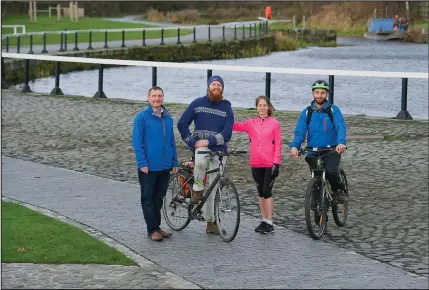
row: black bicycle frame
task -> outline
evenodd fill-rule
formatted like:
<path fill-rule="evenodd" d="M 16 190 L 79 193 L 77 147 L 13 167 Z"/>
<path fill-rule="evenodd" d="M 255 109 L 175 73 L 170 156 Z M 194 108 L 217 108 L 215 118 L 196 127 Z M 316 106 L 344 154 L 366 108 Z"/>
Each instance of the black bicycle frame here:
<path fill-rule="evenodd" d="M 195 208 L 192 211 L 192 213 L 194 213 L 201 210 L 203 205 L 204 205 L 214 188 L 217 184 L 221 177 L 221 175 L 222 174 L 218 173 L 203 197 L 203 198 L 196 208 L 195 206 Z M 221 167 L 217 168 L 207 171 L 206 174 L 212 174 L 210 173 L 220 172 L 220 168 Z"/>

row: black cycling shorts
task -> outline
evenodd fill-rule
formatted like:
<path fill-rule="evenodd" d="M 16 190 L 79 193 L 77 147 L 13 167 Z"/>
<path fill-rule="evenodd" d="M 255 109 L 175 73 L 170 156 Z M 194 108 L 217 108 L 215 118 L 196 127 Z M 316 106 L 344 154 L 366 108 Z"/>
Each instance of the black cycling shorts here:
<path fill-rule="evenodd" d="M 270 183 L 274 180 L 273 179 L 271 173 L 271 167 L 269 168 L 253 168 L 251 169 L 253 178 L 257 186 L 258 193 L 259 197 L 263 197 L 266 199 L 272 197 L 272 192 L 273 184 Z"/>

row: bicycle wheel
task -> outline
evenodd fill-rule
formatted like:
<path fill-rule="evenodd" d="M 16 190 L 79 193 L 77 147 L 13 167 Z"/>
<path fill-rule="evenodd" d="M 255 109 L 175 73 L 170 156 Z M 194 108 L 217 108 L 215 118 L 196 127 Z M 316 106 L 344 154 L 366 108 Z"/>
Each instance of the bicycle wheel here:
<path fill-rule="evenodd" d="M 344 226 L 346 223 L 348 215 L 349 202 L 348 201 L 344 204 L 338 204 L 334 203 L 332 206 L 332 212 L 335 223 L 340 227 Z M 345 191 L 344 191 L 348 199 L 349 194 L 348 193 L 348 185 L 346 175 L 343 169 L 340 169 L 340 175 L 341 179 L 345 186 Z"/>
<path fill-rule="evenodd" d="M 238 231 L 240 222 L 240 205 L 239 196 L 237 191 L 234 185 L 231 181 L 227 180 L 219 181 L 219 187 L 216 193 L 215 200 L 215 215 L 217 224 L 219 229 L 219 233 L 224 242 L 231 242 L 235 237 Z"/>
<path fill-rule="evenodd" d="M 305 204 L 305 216 L 307 228 L 310 234 L 313 239 L 319 240 L 325 231 L 327 219 L 327 211 L 326 202 L 325 198 L 321 196 L 322 188 L 322 182 L 320 178 L 315 177 L 311 179 L 307 187 L 306 193 Z"/>
<path fill-rule="evenodd" d="M 179 172 L 170 176 L 169 183 L 166 195 L 164 199 L 162 211 L 166 222 L 171 229 L 177 231 L 182 230 L 187 227 L 191 220 L 188 213 L 189 201 L 189 197 L 192 193 L 192 186 L 187 186 L 190 184 L 185 182 L 189 180 L 190 176 L 188 172 L 181 170 Z"/>

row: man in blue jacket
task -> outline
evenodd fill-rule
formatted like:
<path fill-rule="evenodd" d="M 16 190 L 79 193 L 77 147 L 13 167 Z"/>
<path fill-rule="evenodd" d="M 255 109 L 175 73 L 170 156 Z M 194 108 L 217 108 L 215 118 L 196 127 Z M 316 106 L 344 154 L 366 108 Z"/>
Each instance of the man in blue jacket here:
<path fill-rule="evenodd" d="M 293 140 L 290 144 L 291 151 L 290 153 L 296 160 L 298 157 L 298 151 L 305 139 L 308 131 L 308 137 L 307 144 L 311 147 L 334 147 L 339 154 L 345 152 L 346 146 L 346 125 L 342 114 L 340 110 L 337 106 L 329 104 L 327 98 L 329 91 L 329 84 L 323 80 L 318 80 L 313 83 L 312 88 L 314 100 L 311 102 L 311 106 L 303 110 L 298 120 L 295 130 L 295 135 Z M 347 197 L 343 194 L 345 187 L 339 173 L 339 167 L 341 158 L 340 154 L 328 155 L 324 160 L 326 172 L 326 176 L 338 202 L 344 202 Z M 312 166 L 309 158 L 305 160 Z"/>
<path fill-rule="evenodd" d="M 178 171 L 178 166 L 177 153 L 173 128 L 173 119 L 167 110 L 163 105 L 164 95 L 163 91 L 160 87 L 156 86 L 149 90 L 148 97 L 149 105 L 147 109 L 138 113 L 134 120 L 132 136 L 132 146 L 135 153 L 138 169 L 138 174 L 141 191 L 141 203 L 144 217 L 147 227 L 147 231 L 150 238 L 155 241 L 160 241 L 171 236 L 171 233 L 164 231 L 160 228 L 161 220 L 161 210 L 163 203 L 163 199 L 166 194 L 171 170 L 174 173 Z"/>
<path fill-rule="evenodd" d="M 230 139 L 232 135 L 232 129 L 234 122 L 234 117 L 230 102 L 223 98 L 224 82 L 220 76 L 215 75 L 210 77 L 207 84 L 208 88 L 206 95 L 196 99 L 190 104 L 181 117 L 177 125 L 182 138 L 188 148 L 195 151 L 194 177 L 193 194 L 190 202 L 197 203 L 202 200 L 204 187 L 205 171 L 220 167 L 218 157 L 210 157 L 206 154 L 198 154 L 199 151 L 205 151 L 210 150 L 227 152 L 227 143 Z M 214 202 L 216 187 L 203 207 L 204 217 L 207 224 L 206 233 L 218 234 L 218 228 L 215 221 L 214 212 Z M 216 174 L 209 174 L 206 187 L 210 185 Z M 189 127 L 194 121 L 194 130 L 191 134 Z"/>

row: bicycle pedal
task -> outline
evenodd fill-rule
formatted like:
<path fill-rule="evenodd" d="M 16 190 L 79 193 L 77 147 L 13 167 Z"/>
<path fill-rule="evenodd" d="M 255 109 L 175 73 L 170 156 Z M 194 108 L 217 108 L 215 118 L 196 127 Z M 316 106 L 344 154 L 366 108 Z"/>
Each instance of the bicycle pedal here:
<path fill-rule="evenodd" d="M 204 222 L 205 220 L 203 216 L 197 216 L 196 220 L 197 219 L 199 221 Z"/>

